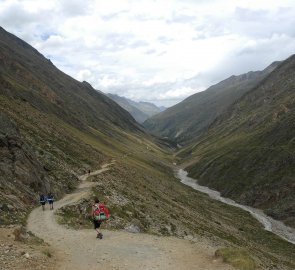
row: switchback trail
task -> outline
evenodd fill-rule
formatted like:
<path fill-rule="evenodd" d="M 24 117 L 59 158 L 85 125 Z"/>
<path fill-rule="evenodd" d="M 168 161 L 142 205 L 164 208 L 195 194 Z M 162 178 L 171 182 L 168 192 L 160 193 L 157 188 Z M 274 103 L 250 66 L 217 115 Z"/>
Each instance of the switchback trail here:
<path fill-rule="evenodd" d="M 59 201 L 55 202 L 53 212 L 48 209 L 44 211 L 39 207 L 32 211 L 28 219 L 28 229 L 37 236 L 43 239 L 54 249 L 57 256 L 57 265 L 56 269 L 65 270 L 86 270 L 127 269 L 148 269 L 171 270 L 190 269 L 211 270 L 216 269 L 229 270 L 234 268 L 217 260 L 213 256 L 215 248 L 204 242 L 198 243 L 172 237 L 161 237 L 145 234 L 134 234 L 123 231 L 111 231 L 103 230 L 104 236 L 103 240 L 96 239 L 96 234 L 94 230 L 87 229 L 81 230 L 76 230 L 67 228 L 57 223 L 54 213 L 59 209 L 64 206 L 79 202 L 82 198 L 86 198 L 90 196 L 90 188 L 96 185 L 96 183 L 86 181 L 89 175 L 88 174 L 80 176 L 81 183 L 75 192 L 67 195 Z M 90 174 L 90 176 L 107 172 L 113 163 L 103 165 L 101 169 Z"/>

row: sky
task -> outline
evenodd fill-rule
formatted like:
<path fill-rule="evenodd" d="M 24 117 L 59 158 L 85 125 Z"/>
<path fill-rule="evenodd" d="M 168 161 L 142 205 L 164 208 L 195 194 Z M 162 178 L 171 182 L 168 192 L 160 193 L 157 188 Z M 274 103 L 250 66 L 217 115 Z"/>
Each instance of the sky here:
<path fill-rule="evenodd" d="M 247 0 L 127 0 L 52 0 L 48 1 L 34 0 L 0 0 L 0 26 L 29 43 L 55 64 L 61 70 L 80 81 L 88 81 L 94 88 L 104 92 L 116 94 L 138 101 L 149 101 L 157 105 L 170 106 L 197 92 L 203 91 L 210 86 L 230 76 L 263 69 L 274 61 L 285 59 L 295 53 L 295 0 Z"/>

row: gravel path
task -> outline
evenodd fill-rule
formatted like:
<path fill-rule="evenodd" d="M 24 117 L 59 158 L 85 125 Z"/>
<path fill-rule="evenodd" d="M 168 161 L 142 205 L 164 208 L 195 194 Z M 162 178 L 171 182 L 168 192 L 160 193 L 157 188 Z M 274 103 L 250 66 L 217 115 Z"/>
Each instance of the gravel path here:
<path fill-rule="evenodd" d="M 56 218 L 54 214 L 56 210 L 62 207 L 76 202 L 90 195 L 90 188 L 97 184 L 94 182 L 87 182 L 86 180 L 89 175 L 87 174 L 80 177 L 81 183 L 77 190 L 73 193 L 67 195 L 59 201 L 55 202 L 53 211 L 48 210 L 44 211 L 39 207 L 32 211 L 29 217 L 27 228 L 37 236 L 45 240 L 56 251 L 58 259 L 56 269 L 69 270 L 120 269 L 158 269 L 163 270 L 196 269 L 209 270 L 214 269 L 229 270 L 233 268 L 217 260 L 213 256 L 215 249 L 207 244 L 201 243 L 195 243 L 185 240 L 172 237 L 161 237 L 145 234 L 134 234 L 122 231 L 103 231 L 104 235 L 104 240 L 96 239 L 96 234 L 94 230 L 77 230 L 69 229 L 57 223 Z M 90 174 L 95 175 L 107 172 L 112 164 L 105 164 L 101 169 Z"/>

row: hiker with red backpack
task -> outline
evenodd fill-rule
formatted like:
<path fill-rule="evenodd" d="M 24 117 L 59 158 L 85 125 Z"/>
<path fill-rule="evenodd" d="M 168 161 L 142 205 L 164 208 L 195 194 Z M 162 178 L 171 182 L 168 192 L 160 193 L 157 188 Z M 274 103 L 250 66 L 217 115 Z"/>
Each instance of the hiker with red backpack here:
<path fill-rule="evenodd" d="M 92 206 L 91 214 L 93 221 L 95 231 L 96 229 L 97 234 L 97 238 L 101 239 L 103 238 L 103 234 L 100 231 L 100 229 L 101 223 L 109 218 L 109 212 L 107 207 L 101 202 L 100 202 L 98 198 L 96 198 L 94 199 L 94 203 Z"/>

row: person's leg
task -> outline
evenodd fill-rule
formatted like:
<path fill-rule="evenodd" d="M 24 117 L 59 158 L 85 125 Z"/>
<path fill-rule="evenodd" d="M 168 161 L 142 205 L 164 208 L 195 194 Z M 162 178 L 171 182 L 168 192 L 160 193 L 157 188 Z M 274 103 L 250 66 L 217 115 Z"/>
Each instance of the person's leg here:
<path fill-rule="evenodd" d="M 49 206 L 50 206 L 50 210 L 54 209 L 53 208 L 53 201 L 52 200 L 48 200 Z"/>
<path fill-rule="evenodd" d="M 100 228 L 101 222 L 94 220 L 93 221 L 94 223 L 94 227 L 97 233 L 97 238 L 103 239 L 102 238 L 102 233 L 100 232 Z"/>
<path fill-rule="evenodd" d="M 103 234 L 101 232 L 100 225 L 101 227 L 101 222 L 99 222 L 99 229 L 98 236 L 101 240 L 103 238 Z"/>

